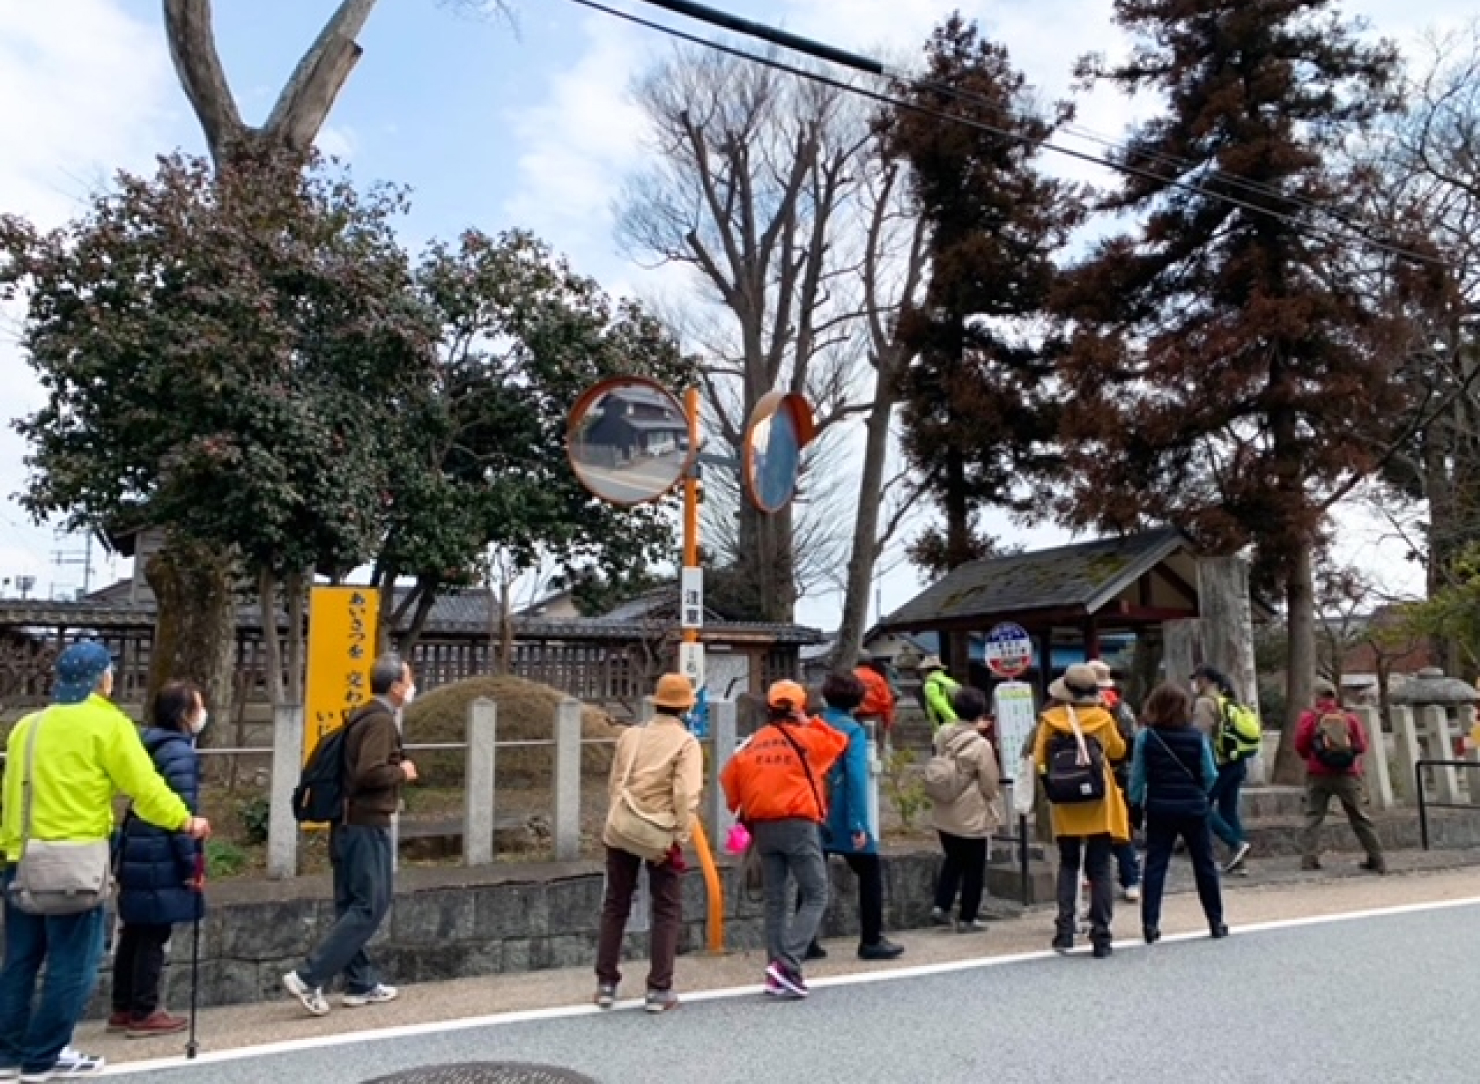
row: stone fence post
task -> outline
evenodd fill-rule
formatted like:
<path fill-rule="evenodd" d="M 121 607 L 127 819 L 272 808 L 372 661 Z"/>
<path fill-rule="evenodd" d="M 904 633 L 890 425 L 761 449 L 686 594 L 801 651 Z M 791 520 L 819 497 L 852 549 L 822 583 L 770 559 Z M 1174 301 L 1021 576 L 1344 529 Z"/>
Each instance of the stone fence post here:
<path fill-rule="evenodd" d="M 304 713 L 302 705 L 281 705 L 274 712 L 273 740 L 271 764 L 267 868 L 269 879 L 293 879 L 297 874 L 298 825 L 292 811 L 292 798 L 302 772 L 304 731 Z"/>
<path fill-rule="evenodd" d="M 1352 710 L 1361 723 L 1368 742 L 1368 752 L 1362 761 L 1366 780 L 1368 801 L 1375 810 L 1390 810 L 1396 805 L 1388 759 L 1387 740 L 1382 727 L 1380 714 L 1375 707 L 1361 706 Z"/>
<path fill-rule="evenodd" d="M 580 856 L 582 736 L 581 703 L 573 698 L 565 698 L 558 704 L 555 731 L 554 782 L 554 814 L 553 835 L 556 861 L 576 861 Z"/>
<path fill-rule="evenodd" d="M 494 860 L 495 816 L 496 715 L 498 706 L 492 699 L 479 697 L 470 704 L 467 724 L 463 858 L 467 866 L 490 865 Z"/>
<path fill-rule="evenodd" d="M 706 823 L 710 833 L 712 847 L 718 855 L 724 846 L 725 838 L 733 821 L 728 809 L 719 776 L 724 766 L 733 755 L 737 744 L 737 706 L 734 700 L 715 700 L 709 704 L 710 728 L 713 745 L 709 765 Z"/>

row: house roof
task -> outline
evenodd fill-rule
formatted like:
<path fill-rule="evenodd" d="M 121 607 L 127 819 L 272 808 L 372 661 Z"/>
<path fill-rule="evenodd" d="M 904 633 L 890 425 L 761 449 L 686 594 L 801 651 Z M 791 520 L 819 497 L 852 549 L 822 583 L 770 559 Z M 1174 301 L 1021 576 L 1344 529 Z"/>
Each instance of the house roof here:
<path fill-rule="evenodd" d="M 1143 576 L 1180 551 L 1192 549 L 1190 540 L 1177 529 L 1161 530 L 972 562 L 961 566 L 880 622 L 880 630 L 919 630 L 972 621 L 981 623 L 1025 617 L 1035 611 L 1072 611 L 1089 616 L 1098 612 Z"/>
<path fill-rule="evenodd" d="M 152 626 L 157 605 L 151 600 L 130 601 L 130 582 L 124 580 L 74 602 L 0 600 L 0 626 L 112 630 L 134 629 Z M 668 593 L 672 608 L 665 618 L 661 600 L 653 600 L 646 609 L 628 603 L 600 619 L 549 621 L 515 616 L 514 627 L 517 638 L 528 640 L 597 640 L 648 639 L 674 632 L 677 592 L 676 584 Z M 491 600 L 487 591 L 469 590 L 438 595 L 426 622 L 426 634 L 452 636 L 488 635 L 492 625 Z M 796 624 L 707 620 L 703 639 L 731 643 L 811 644 L 822 639 L 821 631 Z M 238 625 L 249 630 L 262 627 L 257 603 L 244 603 L 238 610 Z M 397 603 L 405 600 L 409 588 L 396 588 Z M 286 612 L 278 613 L 278 626 L 286 626 Z"/>

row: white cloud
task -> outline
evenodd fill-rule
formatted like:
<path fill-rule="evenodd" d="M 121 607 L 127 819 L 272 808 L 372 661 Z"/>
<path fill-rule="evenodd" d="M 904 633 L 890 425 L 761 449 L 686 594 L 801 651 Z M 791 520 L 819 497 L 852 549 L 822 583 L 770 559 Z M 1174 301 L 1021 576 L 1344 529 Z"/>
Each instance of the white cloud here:
<path fill-rule="evenodd" d="M 70 0 L 66 3 L 0 3 L 0 148 L 0 211 L 20 215 L 45 228 L 60 225 L 119 167 L 146 167 L 150 156 L 168 145 L 162 137 L 173 116 L 169 99 L 173 77 L 164 43 L 153 29 L 128 17 L 115 0 Z M 40 390 L 15 345 L 20 311 L 12 306 L 0 315 L 0 384 L 6 388 L 0 420 L 0 579 L 25 574 L 38 576 L 37 594 L 49 594 L 52 581 L 77 583 L 76 569 L 56 570 L 47 563 L 54 541 L 49 530 L 32 527 L 10 497 L 23 485 L 25 447 L 10 423 L 40 404 Z"/>
<path fill-rule="evenodd" d="M 320 131 L 315 141 L 316 148 L 324 155 L 348 163 L 355 157 L 359 147 L 359 139 L 354 129 L 347 126 L 336 125 L 331 123 L 324 126 Z"/>

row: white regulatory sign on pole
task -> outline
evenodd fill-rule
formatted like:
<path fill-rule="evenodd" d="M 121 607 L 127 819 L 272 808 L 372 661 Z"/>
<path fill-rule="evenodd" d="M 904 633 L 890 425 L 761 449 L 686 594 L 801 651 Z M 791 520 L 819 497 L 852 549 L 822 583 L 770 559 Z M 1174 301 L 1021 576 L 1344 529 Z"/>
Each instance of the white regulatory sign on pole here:
<path fill-rule="evenodd" d="M 994 693 L 994 710 L 1002 756 L 1003 773 L 1010 782 L 1018 772 L 1023 746 L 1036 725 L 1037 715 L 1033 686 L 1020 682 L 1007 682 L 997 686 Z"/>
<path fill-rule="evenodd" d="M 1033 664 L 1033 646 L 1031 638 L 1025 629 L 1015 623 L 1002 623 L 992 628 L 987 634 L 984 647 L 984 661 L 990 671 L 998 678 L 1013 679 L 1027 672 Z"/>
<path fill-rule="evenodd" d="M 698 629 L 703 627 L 704 601 L 703 568 L 698 567 L 684 567 L 681 573 L 680 628 L 685 629 Z"/>
<path fill-rule="evenodd" d="M 696 690 L 703 687 L 705 674 L 705 659 L 703 643 L 679 643 L 679 671 L 689 678 Z"/>

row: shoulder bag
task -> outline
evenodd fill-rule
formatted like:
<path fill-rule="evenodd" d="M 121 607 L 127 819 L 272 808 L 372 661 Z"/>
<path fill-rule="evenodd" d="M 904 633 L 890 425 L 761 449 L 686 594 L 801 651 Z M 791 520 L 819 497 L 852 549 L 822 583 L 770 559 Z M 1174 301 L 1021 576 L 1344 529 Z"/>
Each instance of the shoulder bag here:
<path fill-rule="evenodd" d="M 641 809 L 628 788 L 632 773 L 638 761 L 644 735 L 640 734 L 617 794 L 609 811 L 605 834 L 611 845 L 651 862 L 661 862 L 667 857 L 677 839 L 678 826 L 677 817 L 669 813 L 657 814 Z"/>
<path fill-rule="evenodd" d="M 22 779 L 22 827 L 21 854 L 8 889 L 10 902 L 20 910 L 34 915 L 59 916 L 83 913 L 104 905 L 111 895 L 114 882 L 109 839 L 81 841 L 53 841 L 32 839 L 33 778 L 37 733 L 46 717 L 44 712 L 36 717 L 27 736 Z"/>

